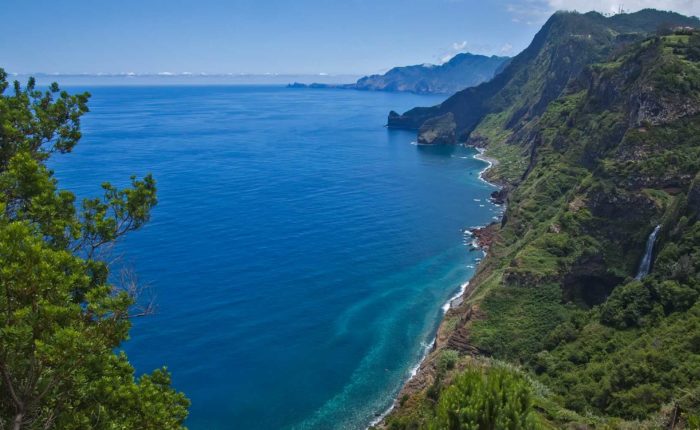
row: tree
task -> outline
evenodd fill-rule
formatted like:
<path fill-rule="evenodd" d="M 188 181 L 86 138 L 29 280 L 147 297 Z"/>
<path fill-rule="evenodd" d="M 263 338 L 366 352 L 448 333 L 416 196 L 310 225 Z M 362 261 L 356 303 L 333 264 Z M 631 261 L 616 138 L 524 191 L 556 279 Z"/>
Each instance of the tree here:
<path fill-rule="evenodd" d="M 156 200 L 155 182 L 150 175 L 140 180 L 132 177 L 130 187 L 120 190 L 107 183 L 103 184 L 104 194 L 101 198 L 86 199 L 77 205 L 74 193 L 58 189 L 57 181 L 44 163 L 54 153 L 69 153 L 80 139 L 80 117 L 87 112 L 88 93 L 70 95 L 54 83 L 45 91 L 38 90 L 32 78 L 23 89 L 16 80 L 10 92 L 5 71 L 0 68 L 0 428 L 23 429 L 182 429 L 189 403 L 186 397 L 171 388 L 169 375 L 164 368 L 137 378 L 124 353 L 115 353 L 116 348 L 127 338 L 136 298 L 132 289 L 109 283 L 109 266 L 100 257 L 100 250 L 147 222 Z"/>

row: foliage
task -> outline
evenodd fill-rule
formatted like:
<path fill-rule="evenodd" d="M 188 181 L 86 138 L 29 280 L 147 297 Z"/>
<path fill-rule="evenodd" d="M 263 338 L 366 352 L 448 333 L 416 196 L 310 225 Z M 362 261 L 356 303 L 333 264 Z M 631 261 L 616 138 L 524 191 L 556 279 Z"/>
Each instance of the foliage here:
<path fill-rule="evenodd" d="M 458 351 L 446 349 L 441 351 L 438 363 L 438 372 L 443 374 L 449 370 L 453 369 L 458 361 L 459 355 Z"/>
<path fill-rule="evenodd" d="M 664 405 L 682 397 L 700 376 L 700 356 L 696 338 L 687 334 L 698 332 L 698 310 L 700 258 L 700 224 L 694 211 L 685 204 L 685 193 L 699 169 L 700 145 L 697 116 L 658 119 L 662 124 L 643 123 L 642 128 L 619 129 L 620 119 L 635 114 L 627 110 L 638 88 L 644 88 L 669 105 L 696 102 L 699 78 L 697 65 L 679 60 L 694 37 L 671 37 L 638 44 L 608 63 L 591 68 L 595 76 L 587 87 L 550 104 L 535 130 L 543 139 L 537 149 L 538 163 L 511 195 L 503 233 L 505 250 L 496 250 L 510 258 L 502 287 L 489 290 L 480 303 L 489 318 L 474 323 L 472 337 L 476 345 L 502 357 L 527 363 L 554 392 L 565 407 L 581 413 L 593 413 L 628 419 L 644 419 L 660 411 Z M 632 279 L 649 231 L 656 222 L 665 226 L 652 274 L 641 281 Z M 582 307 L 579 311 L 564 307 L 558 312 L 550 307 L 569 300 Z M 686 407 L 690 415 L 697 414 L 697 405 L 691 402 Z M 543 299 L 543 291 L 550 291 L 550 299 Z M 688 80 L 670 79 L 679 74 Z"/>
<path fill-rule="evenodd" d="M 418 429 L 468 429 L 479 430 L 502 429 L 534 429 L 542 427 L 535 411 L 535 399 L 531 382 L 522 373 L 511 367 L 497 363 L 482 362 L 469 364 L 466 369 L 454 371 L 448 385 L 438 389 L 431 401 L 409 405 L 405 399 L 401 406 L 408 410 L 408 414 L 390 416 L 387 423 L 389 428 L 395 430 Z"/>
<path fill-rule="evenodd" d="M 700 335 L 700 209 L 700 111 L 700 66 L 695 55 L 700 51 L 700 31 L 683 30 L 683 34 L 641 38 L 620 36 L 597 47 L 579 45 L 581 49 L 599 49 L 601 63 L 584 66 L 545 107 L 541 114 L 533 114 L 537 100 L 543 101 L 548 79 L 532 68 L 549 67 L 544 61 L 528 63 L 531 73 L 509 97 L 499 109 L 482 117 L 471 135 L 475 142 L 486 145 L 487 153 L 503 155 L 510 166 L 527 154 L 528 164 L 519 178 L 511 168 L 493 171 L 510 185 L 504 220 L 478 274 L 474 294 L 466 301 L 479 312 L 466 323 L 471 347 L 496 358 L 522 364 L 548 390 L 534 399 L 545 420 L 555 427 L 582 426 L 598 428 L 691 428 L 700 413 Z M 558 36 L 551 32 L 527 49 L 533 52 L 555 46 L 554 38 L 585 34 L 582 20 L 574 18 Z M 634 279 L 650 233 L 656 225 L 662 226 L 653 250 L 652 272 L 642 280 Z M 634 27 L 634 14 L 617 20 L 620 27 Z M 645 12 L 640 25 L 650 26 L 657 15 Z M 441 380 L 441 394 L 451 388 L 449 375 Z M 586 14 L 589 19 L 607 20 Z"/>
<path fill-rule="evenodd" d="M 451 385 L 442 392 L 436 408 L 435 417 L 428 422 L 427 429 L 471 429 L 476 430 L 499 429 L 509 430 L 532 429 L 536 428 L 532 405 L 531 393 L 527 383 L 522 377 L 505 369 L 496 367 L 485 369 L 469 369 L 455 378 Z"/>
<path fill-rule="evenodd" d="M 103 198 L 85 199 L 78 207 L 73 193 L 58 189 L 57 182 L 44 163 L 53 153 L 69 153 L 80 138 L 80 117 L 87 112 L 88 94 L 70 95 L 53 83 L 47 91 L 38 90 L 32 78 L 24 89 L 16 81 L 8 95 L 5 71 L 0 71 L 0 258 L 0 427 L 18 429 L 174 429 L 181 428 L 190 402 L 170 387 L 170 378 L 165 368 L 137 378 L 125 355 L 114 352 L 127 337 L 135 301 L 133 285 L 110 285 L 108 265 L 99 258 L 100 251 L 148 221 L 151 209 L 156 203 L 154 179 L 148 175 L 142 181 L 132 177 L 131 187 L 120 190 L 105 182 Z"/>
<path fill-rule="evenodd" d="M 557 285 L 550 285 L 537 288 L 500 288 L 490 293 L 482 303 L 487 315 L 493 317 L 478 321 L 474 325 L 472 340 L 481 348 L 500 357 L 516 361 L 535 353 L 542 349 L 545 337 L 540 334 L 551 331 L 568 316 L 569 309 L 561 303 L 561 293 Z"/>

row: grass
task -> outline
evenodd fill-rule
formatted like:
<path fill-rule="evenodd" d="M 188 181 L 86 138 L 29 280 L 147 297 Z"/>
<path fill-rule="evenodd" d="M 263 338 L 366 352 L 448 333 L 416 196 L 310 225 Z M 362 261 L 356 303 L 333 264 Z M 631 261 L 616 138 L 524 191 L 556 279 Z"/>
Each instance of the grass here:
<path fill-rule="evenodd" d="M 489 178 L 500 182 L 513 183 L 518 182 L 527 167 L 527 155 L 525 149 L 518 145 L 508 142 L 513 133 L 504 126 L 507 119 L 507 112 L 502 112 L 499 114 L 491 114 L 486 116 L 472 133 L 472 137 L 478 137 L 487 141 L 487 149 L 485 155 L 491 158 L 498 160 L 498 162 L 487 174 Z"/>
<path fill-rule="evenodd" d="M 472 339 L 478 347 L 490 352 L 497 357 L 519 362 L 525 357 L 532 355 L 542 349 L 544 341 L 543 333 L 548 333 L 566 319 L 571 309 L 565 305 L 561 305 L 561 291 L 558 284 L 550 284 L 533 287 L 502 287 L 492 290 L 482 303 L 482 309 L 486 315 L 487 319 L 474 322 L 472 329 Z"/>

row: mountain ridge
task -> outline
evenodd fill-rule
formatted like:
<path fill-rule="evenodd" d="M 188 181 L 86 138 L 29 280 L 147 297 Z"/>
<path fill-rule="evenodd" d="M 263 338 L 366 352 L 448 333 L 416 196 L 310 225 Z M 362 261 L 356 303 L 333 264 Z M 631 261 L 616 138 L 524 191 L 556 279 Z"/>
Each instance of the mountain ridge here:
<path fill-rule="evenodd" d="M 509 108 L 516 108 L 507 121 L 507 128 L 513 128 L 520 120 L 540 114 L 548 102 L 560 95 L 568 81 L 580 73 L 586 65 L 602 60 L 614 51 L 654 31 L 662 24 L 700 26 L 700 20 L 675 13 L 646 9 L 635 13 L 606 17 L 596 12 L 582 14 L 574 12 L 556 12 L 543 26 L 526 49 L 514 57 L 504 69 L 490 81 L 460 91 L 439 105 L 431 107 L 417 107 L 400 115 L 393 111 L 389 113 L 387 125 L 391 128 L 419 129 L 424 122 L 431 118 L 450 112 L 454 115 L 457 140 L 464 141 L 486 115 Z M 530 88 L 524 85 L 528 83 L 549 86 L 546 88 Z M 553 74 L 556 79 L 544 78 L 549 74 Z M 531 77 L 538 74 L 539 78 L 535 80 Z"/>
<path fill-rule="evenodd" d="M 332 88 L 377 91 L 410 92 L 420 94 L 452 94 L 464 88 L 476 85 L 489 80 L 503 69 L 510 59 L 509 57 L 489 56 L 467 53 L 459 53 L 446 62 L 438 65 L 426 64 L 395 67 L 383 74 L 378 74 L 361 77 L 355 84 L 320 84 L 316 83 L 308 84 L 293 83 L 288 87 L 299 88 Z"/>
<path fill-rule="evenodd" d="M 669 428 L 698 428 L 700 421 L 700 274 L 700 31 L 684 25 L 698 23 L 695 17 L 668 24 L 677 15 L 648 11 L 616 18 L 616 28 L 648 30 L 633 34 L 611 31 L 589 38 L 572 37 L 611 19 L 593 14 L 556 14 L 537 35 L 526 55 L 515 57 L 510 67 L 528 66 L 504 72 L 480 89 L 468 89 L 454 96 L 455 100 L 498 86 L 492 98 L 480 105 L 492 109 L 478 119 L 445 108 L 421 123 L 421 131 L 440 141 L 441 131 L 454 133 L 456 139 L 485 149 L 485 154 L 501 161 L 485 174 L 505 187 L 495 195 L 508 207 L 501 222 L 473 232 L 488 252 L 460 303 L 448 311 L 438 331 L 435 345 L 415 376 L 402 390 L 392 412 L 379 427 L 394 429 L 457 427 L 471 421 L 480 404 L 456 394 L 464 383 L 461 374 L 477 369 L 483 384 L 488 384 L 490 369 L 507 369 L 531 388 L 520 413 L 526 428 L 646 429 Z M 545 60 L 561 60 L 572 51 L 589 63 L 551 69 Z M 651 270 L 639 276 L 640 261 L 649 260 Z M 485 409 L 481 419 L 491 419 Z"/>

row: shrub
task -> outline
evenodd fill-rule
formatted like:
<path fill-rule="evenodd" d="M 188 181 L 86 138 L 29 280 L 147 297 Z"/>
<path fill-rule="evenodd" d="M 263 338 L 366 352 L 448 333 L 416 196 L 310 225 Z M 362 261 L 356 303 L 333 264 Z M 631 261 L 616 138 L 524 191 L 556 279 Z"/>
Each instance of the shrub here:
<path fill-rule="evenodd" d="M 499 429 L 507 430 L 524 429 L 535 429 L 536 425 L 532 405 L 531 392 L 529 386 L 523 377 L 511 371 L 500 368 L 491 368 L 487 369 L 470 369 L 457 376 L 452 384 L 441 393 L 434 418 L 428 422 L 428 429 L 469 429 L 476 430 Z"/>
<path fill-rule="evenodd" d="M 443 373 L 454 368 L 458 360 L 459 356 L 458 351 L 447 349 L 442 351 L 438 361 L 438 370 Z"/>

